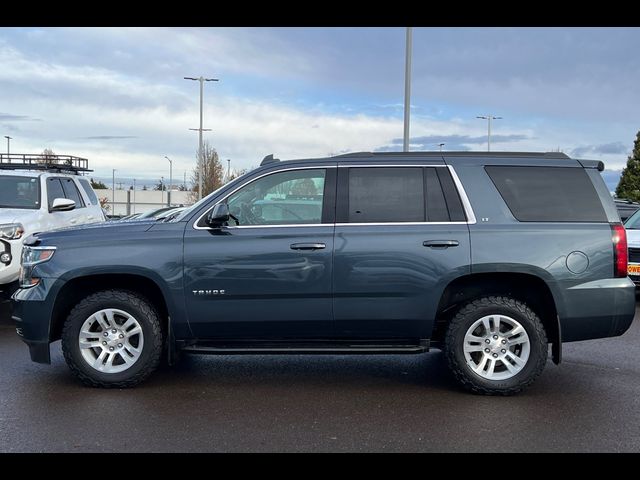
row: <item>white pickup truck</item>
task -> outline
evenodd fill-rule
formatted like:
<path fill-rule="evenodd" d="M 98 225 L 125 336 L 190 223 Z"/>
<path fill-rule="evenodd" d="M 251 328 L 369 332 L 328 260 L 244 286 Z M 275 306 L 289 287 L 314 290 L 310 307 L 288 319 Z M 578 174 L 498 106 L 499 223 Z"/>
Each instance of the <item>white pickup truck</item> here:
<path fill-rule="evenodd" d="M 19 273 L 23 239 L 30 234 L 52 230 L 58 228 L 102 221 L 106 219 L 97 197 L 88 179 L 79 173 L 88 171 L 86 160 L 75 157 L 59 156 L 46 162 L 34 155 L 10 155 L 0 154 L 0 300 L 6 299 L 16 289 Z"/>

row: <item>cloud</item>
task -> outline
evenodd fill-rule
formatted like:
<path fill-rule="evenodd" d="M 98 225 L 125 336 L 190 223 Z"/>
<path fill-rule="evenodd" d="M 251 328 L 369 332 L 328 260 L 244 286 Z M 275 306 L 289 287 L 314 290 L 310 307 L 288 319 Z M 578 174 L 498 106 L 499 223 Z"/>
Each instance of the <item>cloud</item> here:
<path fill-rule="evenodd" d="M 451 151 L 465 151 L 470 150 L 469 145 L 477 145 L 486 144 L 487 140 L 486 136 L 457 135 L 432 135 L 416 137 L 411 137 L 409 142 L 412 150 L 434 150 L 438 149 L 440 143 L 444 143 L 443 149 Z M 529 135 L 519 134 L 510 134 L 508 135 L 492 135 L 491 140 L 492 144 L 503 143 L 511 143 L 530 139 Z M 403 142 L 403 138 L 394 138 L 389 143 L 391 144 L 376 148 L 375 151 L 399 151 Z"/>
<path fill-rule="evenodd" d="M 602 177 L 606 184 L 609 191 L 613 192 L 617 186 L 619 182 L 621 174 L 621 170 L 612 170 L 606 169 L 601 173 Z"/>
<path fill-rule="evenodd" d="M 589 155 L 595 155 L 597 156 L 607 154 L 616 154 L 625 155 L 629 153 L 631 149 L 621 141 L 608 143 L 592 145 L 585 145 L 577 147 L 571 150 L 571 156 L 578 157 L 583 157 Z"/>
<path fill-rule="evenodd" d="M 140 138 L 137 136 L 128 135 L 112 136 L 106 135 L 103 135 L 99 136 L 94 136 L 78 137 L 82 139 L 93 140 L 108 140 L 127 139 L 131 139 Z"/>
<path fill-rule="evenodd" d="M 10 122 L 17 121 L 42 121 L 42 119 L 37 118 L 29 116 L 30 115 L 19 115 L 11 114 L 0 112 L 0 121 Z"/>
<path fill-rule="evenodd" d="M 0 118 L 0 124 L 8 133 L 20 130 L 11 146 L 26 153 L 52 148 L 57 152 L 89 157 L 96 172 L 109 175 L 114 167 L 132 175 L 156 178 L 169 168 L 164 154 L 174 160 L 174 172 L 194 167 L 198 133 L 187 130 L 198 125 L 198 85 L 181 77 L 201 74 L 220 78 L 221 82 L 205 86 L 205 127 L 213 129 L 204 136 L 217 148 L 223 161 L 231 157 L 233 169 L 253 167 L 271 151 L 281 158 L 297 158 L 360 150 L 397 151 L 401 147 L 404 56 L 404 28 L 273 29 L 121 28 L 0 29 L 0 87 L 3 111 L 20 118 Z M 474 116 L 489 113 L 503 116 L 491 138 L 497 149 L 546 151 L 558 148 L 600 156 L 610 169 L 625 164 L 617 139 L 634 138 L 637 130 L 636 104 L 640 104 L 640 56 L 628 55 L 628 46 L 640 40 L 640 29 L 478 29 L 416 28 L 414 32 L 414 71 L 412 88 L 411 149 L 436 151 L 438 143 L 445 143 L 444 150 L 485 149 L 486 125 Z M 33 124 L 26 119 L 46 119 L 42 124 Z"/>

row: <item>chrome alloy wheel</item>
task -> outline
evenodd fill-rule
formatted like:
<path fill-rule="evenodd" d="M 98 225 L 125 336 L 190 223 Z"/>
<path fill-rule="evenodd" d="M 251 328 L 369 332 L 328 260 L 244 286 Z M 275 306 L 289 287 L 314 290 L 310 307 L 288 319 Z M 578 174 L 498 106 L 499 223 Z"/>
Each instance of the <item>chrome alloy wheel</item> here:
<path fill-rule="evenodd" d="M 95 313 L 85 320 L 80 330 L 78 341 L 82 356 L 86 363 L 96 370 L 103 373 L 118 373 L 127 370 L 139 359 L 143 349 L 144 339 L 141 325 L 133 316 L 123 310 L 115 309 L 104 309 Z"/>
<path fill-rule="evenodd" d="M 530 342 L 529 337 L 522 325 L 511 317 L 499 314 L 483 316 L 471 325 L 465 334 L 463 350 L 467 364 L 476 375 L 488 380 L 503 380 L 511 378 L 520 372 L 526 364 L 530 353 Z"/>

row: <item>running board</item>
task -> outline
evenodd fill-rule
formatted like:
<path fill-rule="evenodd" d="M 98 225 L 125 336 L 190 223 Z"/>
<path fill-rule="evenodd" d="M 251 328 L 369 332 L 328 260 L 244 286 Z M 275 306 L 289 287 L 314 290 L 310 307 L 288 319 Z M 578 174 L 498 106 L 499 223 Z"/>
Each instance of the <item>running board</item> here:
<path fill-rule="evenodd" d="M 197 344 L 184 347 L 180 350 L 185 353 L 202 354 L 318 354 L 415 354 L 428 352 L 429 348 L 428 341 L 424 341 L 420 344 L 402 345 L 382 345 L 378 344 L 343 345 L 297 345 L 293 344 L 285 345 L 231 345 Z"/>

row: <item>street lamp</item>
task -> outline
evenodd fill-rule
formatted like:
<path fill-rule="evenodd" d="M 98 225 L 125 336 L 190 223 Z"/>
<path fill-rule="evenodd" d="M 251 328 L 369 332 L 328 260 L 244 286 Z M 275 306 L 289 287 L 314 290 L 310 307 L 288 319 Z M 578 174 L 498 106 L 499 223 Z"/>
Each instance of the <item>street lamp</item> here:
<path fill-rule="evenodd" d="M 171 198 L 172 178 L 172 161 L 169 157 L 165 155 L 165 158 L 169 161 L 170 165 L 170 178 L 168 196 L 168 206 L 171 206 Z"/>
<path fill-rule="evenodd" d="M 135 208 L 136 202 L 135 198 L 136 194 L 136 180 L 134 177 L 133 182 L 133 212 L 135 215 Z"/>
<path fill-rule="evenodd" d="M 446 144 L 444 143 L 439 143 L 438 145 L 441 153 L 442 150 L 442 147 Z"/>
<path fill-rule="evenodd" d="M 411 82 L 411 68 L 412 46 L 412 27 L 406 27 L 406 40 L 405 63 L 405 90 L 404 113 L 404 124 L 403 147 L 404 152 L 409 152 L 410 110 Z"/>
<path fill-rule="evenodd" d="M 113 205 L 112 215 L 115 215 L 115 173 L 116 169 L 112 169 L 112 207 Z"/>
<path fill-rule="evenodd" d="M 490 115 L 485 115 L 487 116 L 478 116 L 475 118 L 488 120 L 488 136 L 487 151 L 490 151 L 491 131 L 491 121 L 494 120 L 498 119 L 502 119 L 504 117 L 498 117 Z"/>
<path fill-rule="evenodd" d="M 11 154 L 10 153 L 10 141 L 12 138 L 12 137 L 5 135 L 5 137 L 7 140 L 7 155 Z"/>
<path fill-rule="evenodd" d="M 203 166 L 202 151 L 203 147 L 202 134 L 203 131 L 210 131 L 210 129 L 203 129 L 203 85 L 205 81 L 219 81 L 219 79 L 211 78 L 205 78 L 201 76 L 199 78 L 189 77 L 182 77 L 187 80 L 200 81 L 200 127 L 197 129 L 189 129 L 199 131 L 198 167 L 199 185 L 198 198 L 201 199 L 202 197 L 202 188 L 203 182 L 202 178 L 203 174 Z"/>
<path fill-rule="evenodd" d="M 164 203 L 164 178 L 165 177 L 161 176 L 160 188 L 161 192 L 161 205 L 165 204 Z"/>

